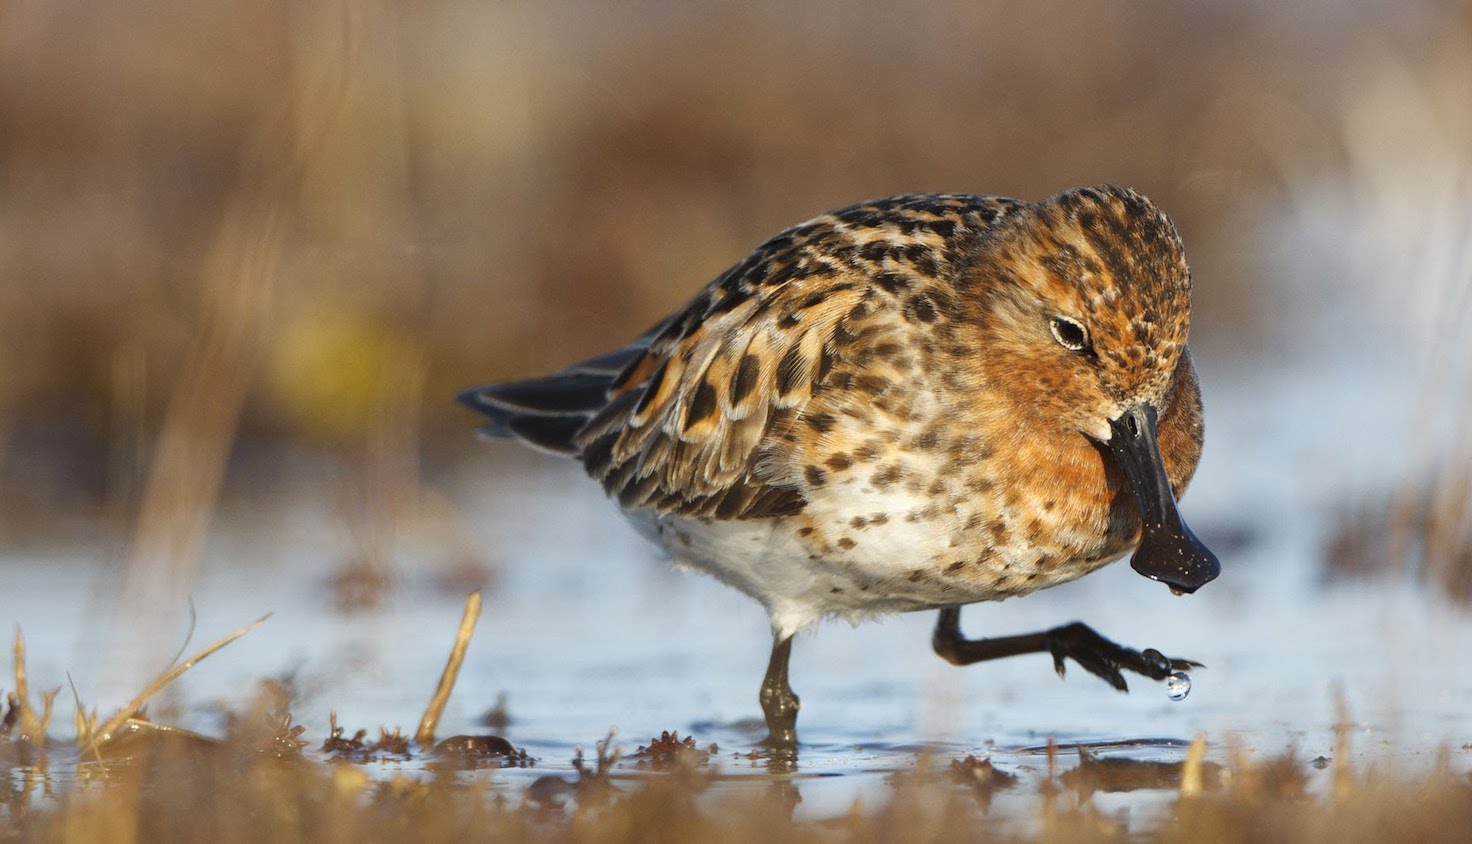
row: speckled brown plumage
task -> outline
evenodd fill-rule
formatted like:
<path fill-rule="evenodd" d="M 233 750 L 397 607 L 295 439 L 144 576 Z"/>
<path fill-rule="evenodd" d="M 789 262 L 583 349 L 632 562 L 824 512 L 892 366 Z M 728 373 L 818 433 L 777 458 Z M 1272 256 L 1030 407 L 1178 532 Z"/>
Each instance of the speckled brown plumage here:
<path fill-rule="evenodd" d="M 1009 200 L 943 195 L 899 197 L 832 212 L 779 234 L 713 282 L 658 331 L 643 354 L 610 385 L 610 401 L 574 439 L 589 471 L 625 507 L 727 519 L 789 515 L 803 509 L 801 468 L 791 463 L 794 441 L 825 434 L 837 417 L 813 405 L 815 397 L 837 390 L 860 398 L 883 391 L 886 374 L 898 374 L 915 359 L 904 356 L 904 325 L 928 325 L 958 304 L 940 288 L 967 257 L 966 245 L 1016 203 Z"/>

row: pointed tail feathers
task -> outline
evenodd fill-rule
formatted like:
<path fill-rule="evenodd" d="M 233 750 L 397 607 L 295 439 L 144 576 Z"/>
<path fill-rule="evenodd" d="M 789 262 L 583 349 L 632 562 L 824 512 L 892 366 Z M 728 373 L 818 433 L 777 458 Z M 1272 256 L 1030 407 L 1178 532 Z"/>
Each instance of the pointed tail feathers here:
<path fill-rule="evenodd" d="M 545 377 L 488 385 L 463 391 L 456 396 L 460 402 L 486 416 L 491 421 L 480 430 L 484 436 L 495 438 L 516 438 L 540 449 L 562 455 L 575 456 L 578 450 L 574 443 L 576 434 L 608 400 L 608 389 L 614 379 L 608 376 L 577 373 L 561 373 Z"/>
<path fill-rule="evenodd" d="M 464 390 L 457 395 L 457 400 L 488 418 L 490 422 L 479 430 L 482 435 L 491 438 L 518 439 L 541 450 L 564 456 L 577 456 L 576 435 L 589 420 L 609 402 L 609 389 L 624 369 L 641 356 L 647 347 L 647 341 L 574 364 L 548 376 L 487 385 Z"/>

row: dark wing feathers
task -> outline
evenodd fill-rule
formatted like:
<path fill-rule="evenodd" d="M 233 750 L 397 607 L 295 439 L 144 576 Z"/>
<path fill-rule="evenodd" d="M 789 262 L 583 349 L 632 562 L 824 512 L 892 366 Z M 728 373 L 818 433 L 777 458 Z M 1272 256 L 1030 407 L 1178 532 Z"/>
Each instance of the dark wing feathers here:
<path fill-rule="evenodd" d="M 577 372 L 485 386 L 471 395 L 473 401 L 502 408 L 515 413 L 542 415 L 561 415 L 594 412 L 607 405 L 610 377 Z"/>
<path fill-rule="evenodd" d="M 586 422 L 586 417 L 579 415 L 535 416 L 523 415 L 511 417 L 508 427 L 511 434 L 535 447 L 555 453 L 570 455 L 576 454 L 574 445 L 576 435 Z"/>
<path fill-rule="evenodd" d="M 643 357 L 650 343 L 667 324 L 666 319 L 627 346 L 570 365 L 549 376 L 486 385 L 465 390 L 457 394 L 457 400 L 487 417 L 490 422 L 479 430 L 486 438 L 517 438 L 544 451 L 575 457 L 579 452 L 573 438 L 593 415 L 608 406 L 611 386 L 629 366 Z"/>
<path fill-rule="evenodd" d="M 962 262 L 975 235 L 1019 204 L 1012 200 L 956 195 L 910 195 L 841 209 L 784 231 L 720 276 L 687 305 L 628 346 L 570 366 L 550 376 L 481 387 L 460 393 L 459 400 L 491 419 L 482 432 L 494 437 L 517 437 L 545 450 L 580 457 L 586 468 L 625 507 L 726 519 L 787 515 L 802 510 L 800 467 L 773 456 L 856 334 L 850 322 L 872 316 L 885 302 L 899 306 L 894 280 L 905 273 L 934 279 Z"/>
<path fill-rule="evenodd" d="M 584 376 L 569 378 L 550 376 L 543 378 L 489 385 L 465 390 L 457 395 L 457 400 L 488 418 L 489 422 L 480 429 L 481 435 L 488 438 L 518 438 L 542 450 L 569 456 L 578 454 L 573 438 L 595 410 L 606 403 L 607 382 L 592 383 Z"/>
<path fill-rule="evenodd" d="M 624 347 L 571 365 L 560 370 L 558 374 L 583 374 L 607 376 L 610 380 L 618 376 L 634 361 L 641 357 L 653 335 L 643 337 Z M 663 328 L 662 324 L 658 328 Z"/>
<path fill-rule="evenodd" d="M 529 405 L 537 396 L 522 382 L 507 383 L 464 390 L 456 396 L 458 401 L 485 416 L 490 421 L 479 429 L 481 436 L 494 439 L 520 439 L 542 450 L 565 456 L 576 456 L 578 451 L 573 438 L 588 420 L 590 414 L 577 412 L 555 412 Z M 502 387 L 518 396 L 519 401 L 503 402 L 497 394 Z M 558 389 L 549 390 L 553 403 L 562 401 Z"/>

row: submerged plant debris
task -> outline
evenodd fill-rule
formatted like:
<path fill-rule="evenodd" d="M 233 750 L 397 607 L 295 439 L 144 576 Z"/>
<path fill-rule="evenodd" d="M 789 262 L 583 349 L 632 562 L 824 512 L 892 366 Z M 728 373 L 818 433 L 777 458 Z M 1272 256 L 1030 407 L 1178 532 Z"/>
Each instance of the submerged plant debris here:
<path fill-rule="evenodd" d="M 700 766 L 708 764 L 712 756 L 719 752 L 719 747 L 714 743 L 702 748 L 698 746 L 694 737 L 688 735 L 683 739 L 679 738 L 678 731 L 662 731 L 660 736 L 651 740 L 648 746 L 640 746 L 631 756 L 641 766 L 647 766 L 657 770 L 665 770 L 682 766 Z"/>
<path fill-rule="evenodd" d="M 422 744 L 395 727 L 347 731 L 333 712 L 320 739 L 292 716 L 293 685 L 262 681 L 244 707 L 223 711 L 223 733 L 212 735 L 148 720 L 143 702 L 163 685 L 157 681 L 108 722 L 105 734 L 78 699 L 76 741 L 60 741 L 49 734 L 56 695 L 28 689 L 23 641 L 17 637 L 15 683 L 0 717 L 0 761 L 10 772 L 0 796 L 0 840 L 214 840 L 223 842 L 292 840 L 629 842 L 654 840 L 803 842 L 834 839 L 930 841 L 1398 841 L 1408 834 L 1419 842 L 1461 841 L 1472 824 L 1472 775 L 1454 769 L 1451 749 L 1442 750 L 1429 770 L 1359 767 L 1322 756 L 1305 762 L 1291 751 L 1256 759 L 1229 737 L 1213 752 L 1204 735 L 1189 743 L 1151 740 L 996 749 L 987 757 L 921 748 L 895 755 L 909 761 L 877 791 L 843 811 L 805 812 L 802 792 L 816 785 L 799 757 L 766 769 L 749 767 L 742 752 L 721 757 L 719 747 L 669 729 L 625 756 L 613 730 L 594 744 L 591 756 L 578 747 L 568 765 L 536 757 L 498 734 L 458 735 Z M 1354 760 L 1354 724 L 1340 699 L 1333 758 Z M 1108 796 L 1122 793 L 1159 794 L 1147 812 L 1121 812 Z M 479 600 L 471 597 L 454 652 L 463 656 Z M 438 719 L 448 692 L 443 685 L 424 720 Z M 160 676 L 174 678 L 203 657 L 199 653 Z M 239 631 L 200 652 L 207 656 L 242 635 Z M 554 769 L 540 776 L 514 775 L 536 766 Z"/>
<path fill-rule="evenodd" d="M 79 841 L 164 840 L 273 841 L 277 840 L 634 841 L 808 841 L 844 838 L 919 841 L 1178 841 L 1461 841 L 1472 824 L 1472 781 L 1443 767 L 1418 775 L 1355 771 L 1345 788 L 1310 794 L 1291 786 L 1306 779 L 1313 766 L 1288 756 L 1211 765 L 1207 791 L 1183 796 L 1178 788 L 1182 764 L 1088 759 L 1054 779 L 1007 772 L 976 756 L 949 760 L 946 777 L 907 777 L 873 801 L 830 816 L 809 818 L 794 813 L 780 777 L 715 782 L 684 764 L 633 777 L 632 770 L 652 771 L 600 741 L 597 761 L 577 765 L 577 778 L 541 777 L 529 785 L 498 782 L 491 771 L 465 779 L 377 769 L 383 757 L 335 756 L 336 765 L 315 754 L 265 753 L 257 740 L 233 736 L 204 742 L 163 730 L 134 734 L 148 737 L 130 751 L 127 761 L 79 762 L 75 747 L 54 746 L 16 771 L 0 795 L 0 838 Z M 1094 799 L 1097 791 L 1169 789 L 1175 793 L 1147 818 L 1126 817 Z M 994 798 L 999 789 L 1008 791 L 1020 808 L 998 815 Z M 16 740 L 8 737 L 5 757 L 12 766 Z"/>

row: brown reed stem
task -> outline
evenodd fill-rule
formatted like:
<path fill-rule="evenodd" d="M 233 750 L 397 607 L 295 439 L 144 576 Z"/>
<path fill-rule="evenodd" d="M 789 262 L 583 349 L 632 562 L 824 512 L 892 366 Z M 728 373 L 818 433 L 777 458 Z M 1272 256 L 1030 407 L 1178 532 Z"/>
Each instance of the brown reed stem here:
<path fill-rule="evenodd" d="M 468 594 L 465 608 L 455 642 L 434 694 L 421 720 L 415 739 L 422 748 L 433 745 L 435 730 L 453 688 L 480 613 L 482 599 L 480 589 Z"/>

